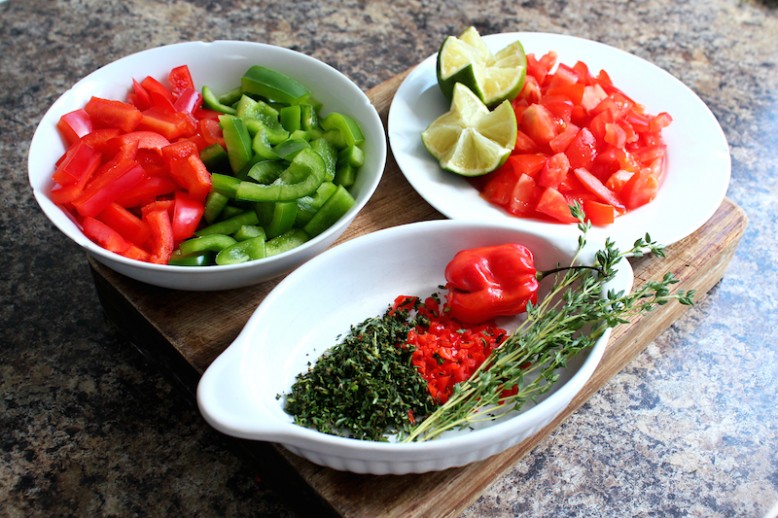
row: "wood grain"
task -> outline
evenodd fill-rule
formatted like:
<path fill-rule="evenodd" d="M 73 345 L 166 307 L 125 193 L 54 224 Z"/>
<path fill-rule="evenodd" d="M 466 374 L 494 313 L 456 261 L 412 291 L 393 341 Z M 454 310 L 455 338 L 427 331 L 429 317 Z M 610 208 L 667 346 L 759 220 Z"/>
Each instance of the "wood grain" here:
<path fill-rule="evenodd" d="M 312 464 L 277 446 L 245 441 L 234 441 L 242 455 L 248 455 L 267 480 L 309 509 L 350 517 L 457 515 L 478 497 L 489 484 L 512 467 L 637 355 L 654 339 L 682 315 L 686 308 L 677 304 L 668 304 L 615 330 L 602 361 L 588 383 L 562 415 L 538 434 L 513 448 L 490 459 L 461 468 L 422 475 L 390 476 L 367 476 L 335 471 Z M 193 396 L 200 376 L 212 361 L 232 342 L 256 307 L 278 281 L 272 281 L 248 288 L 210 293 L 185 293 L 152 287 L 124 277 L 89 259 L 98 295 L 108 317 L 149 360 L 179 382 Z M 631 260 L 638 286 L 671 270 L 679 279 L 678 289 L 695 289 L 700 299 L 722 278 L 747 224 L 747 218 L 741 209 L 728 199 L 708 222 L 694 234 L 667 249 L 665 259 L 643 258 Z M 338 242 L 344 241 L 375 230 L 417 221 L 443 218 L 407 184 L 390 153 L 382 180 L 374 196 Z M 402 74 L 370 90 L 368 94 L 385 122 L 392 96 L 406 74 Z"/>

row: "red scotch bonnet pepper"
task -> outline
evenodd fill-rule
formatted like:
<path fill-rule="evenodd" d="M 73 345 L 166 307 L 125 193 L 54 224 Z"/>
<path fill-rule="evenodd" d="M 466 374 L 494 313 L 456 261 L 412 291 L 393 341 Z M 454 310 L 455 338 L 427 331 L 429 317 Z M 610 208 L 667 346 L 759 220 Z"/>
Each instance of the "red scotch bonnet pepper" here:
<path fill-rule="evenodd" d="M 525 246 L 515 243 L 469 249 L 458 252 L 448 264 L 445 271 L 447 293 L 446 308 L 450 316 L 466 324 L 481 323 L 499 316 L 512 316 L 524 312 L 528 302 L 536 303 L 539 282 L 532 252 Z"/>

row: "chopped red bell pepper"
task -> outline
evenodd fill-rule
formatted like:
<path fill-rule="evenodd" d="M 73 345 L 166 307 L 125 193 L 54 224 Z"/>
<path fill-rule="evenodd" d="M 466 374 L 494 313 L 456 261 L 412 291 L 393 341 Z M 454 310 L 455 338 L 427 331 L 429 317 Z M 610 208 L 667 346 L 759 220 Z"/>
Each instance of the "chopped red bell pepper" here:
<path fill-rule="evenodd" d="M 124 238 L 139 247 L 143 247 L 149 239 L 150 231 L 147 223 L 137 216 L 116 202 L 112 203 L 97 216 L 98 221 L 99 220 L 118 232 Z"/>
<path fill-rule="evenodd" d="M 133 131 L 140 123 L 143 116 L 140 110 L 131 104 L 120 101 L 105 99 L 93 96 L 87 103 L 83 109 L 89 114 L 92 121 L 97 127 L 110 128 L 117 128 L 125 132 Z"/>
<path fill-rule="evenodd" d="M 189 238 L 193 236 L 204 214 L 204 205 L 201 200 L 195 199 L 181 191 L 176 191 L 174 199 L 172 221 L 171 220 L 172 228 L 173 238 L 176 243 Z"/>
<path fill-rule="evenodd" d="M 171 222 L 168 210 L 162 209 L 157 209 L 143 212 L 143 220 L 148 224 L 150 231 L 150 245 L 149 250 L 150 254 L 149 261 L 158 264 L 167 264 L 174 249 L 174 240 Z"/>
<path fill-rule="evenodd" d="M 61 116 L 57 124 L 57 128 L 65 139 L 68 145 L 72 145 L 82 137 L 87 134 L 91 133 L 94 129 L 92 121 L 88 113 L 82 108 L 65 114 Z"/>

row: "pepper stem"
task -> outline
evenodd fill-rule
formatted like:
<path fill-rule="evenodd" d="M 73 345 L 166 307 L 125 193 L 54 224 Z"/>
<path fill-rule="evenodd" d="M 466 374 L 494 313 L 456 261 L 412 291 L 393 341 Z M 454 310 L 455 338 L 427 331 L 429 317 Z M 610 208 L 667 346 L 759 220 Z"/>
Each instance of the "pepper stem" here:
<path fill-rule="evenodd" d="M 576 266 L 559 267 L 543 271 L 539 271 L 536 273 L 536 277 L 539 281 L 549 275 L 569 270 L 576 270 L 589 269 L 597 271 L 600 275 L 604 275 L 606 273 L 600 268 L 595 266 L 579 265 Z"/>

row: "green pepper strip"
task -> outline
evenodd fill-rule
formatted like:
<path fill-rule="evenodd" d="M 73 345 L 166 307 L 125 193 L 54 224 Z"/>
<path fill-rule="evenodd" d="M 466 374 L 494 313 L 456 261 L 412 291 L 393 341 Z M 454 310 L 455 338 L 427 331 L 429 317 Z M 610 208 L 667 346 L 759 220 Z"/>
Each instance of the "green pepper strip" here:
<path fill-rule="evenodd" d="M 266 245 L 264 237 L 255 237 L 242 241 L 240 241 L 223 249 L 216 256 L 215 261 L 217 265 L 237 264 L 266 257 Z"/>
<path fill-rule="evenodd" d="M 236 112 L 235 108 L 221 103 L 213 91 L 207 86 L 202 87 L 203 104 L 209 109 L 223 113 L 234 115 Z"/>
<path fill-rule="evenodd" d="M 256 212 L 252 210 L 246 210 L 236 215 L 212 224 L 195 232 L 196 236 L 206 236 L 214 234 L 224 234 L 229 235 L 236 232 L 244 225 L 257 225 L 259 221 Z"/>
<path fill-rule="evenodd" d="M 218 252 L 227 247 L 237 242 L 234 238 L 223 234 L 213 234 L 206 236 L 193 238 L 182 242 L 178 247 L 182 255 L 189 255 L 207 251 Z"/>
<path fill-rule="evenodd" d="M 305 148 L 296 155 L 288 167 L 275 182 L 267 185 L 259 184 L 249 181 L 241 181 L 236 191 L 236 199 L 240 200 L 260 202 L 269 201 L 294 201 L 301 197 L 313 194 L 324 180 L 325 168 L 323 160 L 316 152 L 309 148 Z"/>

